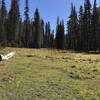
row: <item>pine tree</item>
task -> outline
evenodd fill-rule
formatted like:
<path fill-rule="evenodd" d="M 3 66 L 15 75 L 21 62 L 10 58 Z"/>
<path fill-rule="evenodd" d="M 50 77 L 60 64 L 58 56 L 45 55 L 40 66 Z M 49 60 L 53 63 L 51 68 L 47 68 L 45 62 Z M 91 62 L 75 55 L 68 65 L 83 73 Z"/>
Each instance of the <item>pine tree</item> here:
<path fill-rule="evenodd" d="M 50 42 L 51 31 L 51 27 L 50 22 L 48 22 L 45 24 L 45 28 L 44 41 L 44 45 L 46 48 L 50 48 L 51 47 Z"/>
<path fill-rule="evenodd" d="M 59 33 L 60 21 L 59 17 L 57 17 L 57 21 L 56 30 L 55 43 L 55 48 L 59 49 L 60 36 Z"/>
<path fill-rule="evenodd" d="M 44 40 L 44 22 L 42 18 L 41 21 L 41 47 L 43 47 L 43 46 L 44 42 L 43 44 Z"/>
<path fill-rule="evenodd" d="M 98 10 L 96 6 L 96 0 L 94 0 L 93 13 L 92 13 L 91 26 L 91 50 L 97 50 L 97 41 L 96 43 L 97 39 L 97 33 L 98 19 Z"/>
<path fill-rule="evenodd" d="M 79 17 L 79 42 L 78 46 L 79 44 L 79 49 L 82 50 L 83 50 L 84 46 L 85 45 L 83 45 L 85 40 L 84 35 L 84 27 L 83 29 L 84 25 L 84 20 L 83 19 L 84 15 L 83 8 L 84 7 L 80 6 Z"/>
<path fill-rule="evenodd" d="M 28 0 L 26 0 L 25 3 L 25 13 L 24 11 L 25 18 L 24 22 L 23 35 L 23 41 L 24 47 L 29 47 L 29 43 L 30 35 L 30 22 L 29 13 Z"/>
<path fill-rule="evenodd" d="M 32 34 L 32 38 L 31 36 L 32 40 L 32 44 L 31 42 L 33 48 L 35 48 L 35 25 L 34 21 L 31 22 Z"/>
<path fill-rule="evenodd" d="M 12 0 L 11 3 L 11 8 L 9 12 L 7 26 L 7 34 L 8 42 L 11 43 L 11 46 L 16 46 L 18 43 L 19 27 L 19 19 L 20 15 L 19 10 L 19 0 Z M 9 28 L 9 26 L 10 26 L 10 27 Z"/>
<path fill-rule="evenodd" d="M 48 23 L 46 21 L 44 32 L 44 38 L 43 47 L 46 48 L 48 47 Z"/>
<path fill-rule="evenodd" d="M 22 18 L 20 18 L 19 21 L 19 29 L 18 42 L 18 46 L 20 47 L 24 47 L 22 39 L 23 40 L 22 38 L 23 36 L 23 25 Z"/>
<path fill-rule="evenodd" d="M 91 39 L 91 5 L 89 0 L 85 0 L 84 9 L 85 10 L 84 13 L 84 39 L 85 37 L 84 44 L 84 50 L 88 50 L 87 51 L 90 49 Z"/>
<path fill-rule="evenodd" d="M 65 41 L 64 34 L 64 21 L 63 20 L 59 22 L 59 18 L 58 17 L 57 22 L 56 34 L 55 45 L 56 43 L 56 48 L 59 49 L 64 49 L 64 39 Z"/>
<path fill-rule="evenodd" d="M 97 51 L 98 49 L 100 52 L 100 6 L 99 4 L 98 11 L 98 22 L 96 30 L 96 43 L 95 43 L 97 47 Z"/>
<path fill-rule="evenodd" d="M 41 48 L 42 46 L 42 41 L 43 33 L 41 33 L 41 28 L 42 30 L 41 25 L 41 21 L 39 12 L 37 8 L 36 9 L 34 16 L 34 23 L 35 29 L 34 42 L 36 48 Z"/>
<path fill-rule="evenodd" d="M 75 49 L 75 50 L 79 49 L 78 44 L 79 35 L 78 28 L 78 20 L 76 10 L 74 6 L 73 5 L 72 3 L 71 10 L 71 15 L 70 15 L 68 23 L 67 22 L 68 31 L 67 40 L 68 38 L 67 43 L 68 47 L 67 45 L 68 49 Z"/>
<path fill-rule="evenodd" d="M 29 43 L 28 44 L 29 48 L 33 48 L 34 46 L 34 24 L 32 23 L 34 23 L 31 19 L 30 23 L 30 27 L 29 30 L 30 28 L 29 39 Z"/>
<path fill-rule="evenodd" d="M 6 40 L 7 42 L 6 36 L 7 38 L 6 33 L 6 26 L 5 28 L 6 24 L 7 16 L 7 12 L 5 4 L 5 0 L 2 0 L 1 12 L 0 23 L 0 43 L 2 46 L 6 46 Z"/>

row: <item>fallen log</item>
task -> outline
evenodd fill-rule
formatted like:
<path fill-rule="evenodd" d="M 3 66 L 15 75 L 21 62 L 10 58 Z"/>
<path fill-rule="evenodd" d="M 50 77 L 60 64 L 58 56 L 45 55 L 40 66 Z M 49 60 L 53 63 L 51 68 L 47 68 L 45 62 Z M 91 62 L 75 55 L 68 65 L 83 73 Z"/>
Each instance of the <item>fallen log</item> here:
<path fill-rule="evenodd" d="M 0 61 L 8 60 L 9 59 L 15 55 L 15 52 L 11 52 L 6 55 L 0 55 Z"/>

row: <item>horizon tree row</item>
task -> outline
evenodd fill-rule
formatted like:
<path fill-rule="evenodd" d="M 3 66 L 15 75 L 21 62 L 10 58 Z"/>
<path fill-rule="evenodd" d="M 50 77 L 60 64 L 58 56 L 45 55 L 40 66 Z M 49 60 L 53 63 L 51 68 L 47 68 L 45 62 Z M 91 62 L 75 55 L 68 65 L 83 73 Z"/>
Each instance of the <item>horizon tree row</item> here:
<path fill-rule="evenodd" d="M 7 11 L 5 3 L 5 0 L 0 0 L 0 47 L 4 47 L 8 46 L 15 47 L 36 48 L 48 48 L 67 49 L 76 50 L 89 51 L 94 50 L 92 51 L 100 50 L 100 6 L 98 7 L 97 8 L 96 0 L 94 0 L 94 4 L 92 8 L 90 1 L 91 0 L 85 0 L 84 5 L 85 6 L 80 6 L 79 12 L 78 14 L 75 7 L 72 3 L 71 6 L 71 13 L 69 19 L 67 23 L 67 34 L 65 34 L 65 29 L 64 20 L 60 20 L 57 16 L 56 31 L 55 33 L 51 28 L 50 22 L 44 22 L 44 21 L 41 17 L 38 9 L 37 7 L 33 16 L 35 18 L 31 19 L 30 19 L 29 15 L 29 11 L 28 0 L 25 0 L 24 16 L 24 20 L 21 19 L 19 8 L 19 0 L 11 0 L 11 6 L 9 12 Z"/>
<path fill-rule="evenodd" d="M 29 16 L 29 11 L 28 0 L 25 0 L 24 17 L 24 22 L 22 19 L 20 15 L 19 6 L 19 0 L 11 0 L 11 6 L 9 11 L 8 13 L 6 8 L 5 1 L 6 0 L 0 0 L 0 46 L 2 47 L 9 46 L 14 47 L 18 47 L 35 48 L 43 48 L 41 47 L 49 48 L 54 47 L 54 32 L 55 31 L 51 30 L 51 27 L 50 22 L 46 22 L 46 24 L 44 21 L 40 16 L 38 8 L 36 8 L 34 15 L 34 20 L 31 20 Z"/>
<path fill-rule="evenodd" d="M 97 8 L 96 0 L 94 0 L 94 4 L 92 9 L 91 5 L 90 0 L 85 0 L 84 4 L 84 8 L 83 6 L 80 6 L 79 15 L 79 17 L 77 11 L 76 13 L 75 5 L 74 7 L 72 3 L 71 6 L 71 12 L 67 25 L 68 33 L 66 37 L 67 44 L 67 48 L 69 49 L 76 50 L 89 51 L 93 51 L 100 50 L 100 6 L 98 7 Z"/>

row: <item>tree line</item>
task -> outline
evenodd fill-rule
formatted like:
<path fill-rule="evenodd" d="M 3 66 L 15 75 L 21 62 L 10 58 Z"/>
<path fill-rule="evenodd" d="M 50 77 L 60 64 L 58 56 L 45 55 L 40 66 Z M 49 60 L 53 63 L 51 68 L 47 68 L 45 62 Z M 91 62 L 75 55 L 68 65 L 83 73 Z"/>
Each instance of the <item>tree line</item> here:
<path fill-rule="evenodd" d="M 87 51 L 94 50 L 92 51 L 99 50 L 100 50 L 100 7 L 97 7 L 96 0 L 94 0 L 94 4 L 92 8 L 90 1 L 89 0 L 85 0 L 84 2 L 84 6 L 80 6 L 80 9 L 78 14 L 75 7 L 72 3 L 71 6 L 71 13 L 67 22 L 67 31 L 65 35 L 65 30 L 64 19 L 60 20 L 57 16 L 56 31 L 52 30 L 51 27 L 50 22 L 44 22 L 44 21 L 41 17 L 38 9 L 37 7 L 35 11 L 33 14 L 33 19 L 30 19 L 29 12 L 29 7 L 28 0 L 25 0 L 24 16 L 24 20 L 21 19 L 19 8 L 19 0 L 11 0 L 11 6 L 9 12 L 8 12 L 5 4 L 5 0 L 0 0 L 0 46 L 3 47 L 9 46 L 12 47 L 16 47 L 35 48 L 52 48 L 63 49 L 80 50 Z"/>
<path fill-rule="evenodd" d="M 3 47 L 8 46 L 13 47 L 17 47 L 34 48 L 40 48 L 44 47 L 46 48 L 50 48 L 54 46 L 54 32 L 55 31 L 51 30 L 51 27 L 50 22 L 46 22 L 46 24 L 42 18 L 41 18 L 38 8 L 36 8 L 35 13 L 33 13 L 34 18 L 32 19 L 34 20 L 30 19 L 29 14 L 29 6 L 28 2 L 30 1 L 26 0 L 25 1 L 24 15 L 24 19 L 23 21 L 20 15 L 19 6 L 19 0 L 11 0 L 11 6 L 9 12 L 7 12 L 7 9 L 5 4 L 5 0 L 0 0 L 0 46 Z"/>
<path fill-rule="evenodd" d="M 91 5 L 90 0 L 85 0 L 84 5 L 85 6 L 80 6 L 79 13 L 79 15 L 76 11 L 75 6 L 74 7 L 72 3 L 71 6 L 71 12 L 68 23 L 67 24 L 68 33 L 67 36 L 67 48 L 70 49 L 76 50 L 89 51 L 93 51 L 100 50 L 100 7 L 97 7 L 96 0 L 94 0 L 93 8 Z"/>

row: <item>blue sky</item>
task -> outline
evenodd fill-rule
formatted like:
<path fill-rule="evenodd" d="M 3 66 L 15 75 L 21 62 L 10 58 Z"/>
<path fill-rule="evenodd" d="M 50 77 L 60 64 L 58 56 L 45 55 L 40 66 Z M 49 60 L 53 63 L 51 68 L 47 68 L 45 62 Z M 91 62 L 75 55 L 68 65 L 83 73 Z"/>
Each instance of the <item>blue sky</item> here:
<path fill-rule="evenodd" d="M 73 3 L 76 7 L 78 13 L 79 6 L 84 4 L 84 0 L 29 0 L 30 14 L 29 12 L 31 20 L 34 16 L 34 12 L 36 8 L 39 8 L 39 11 L 41 16 L 44 20 L 45 21 L 50 21 L 51 23 L 51 28 L 54 29 L 55 29 L 56 21 L 58 15 L 60 17 L 60 19 L 64 19 L 66 25 L 66 23 L 70 14 L 71 2 L 73 2 Z M 25 0 L 20 0 L 20 9 L 21 15 L 23 18 L 24 13 L 23 15 L 24 10 L 24 6 Z M 7 9 L 11 8 L 10 7 L 10 1 L 12 0 L 6 0 Z M 90 0 L 91 2 L 92 5 L 94 0 Z M 98 0 L 97 1 L 98 6 L 99 4 L 100 1 Z"/>

